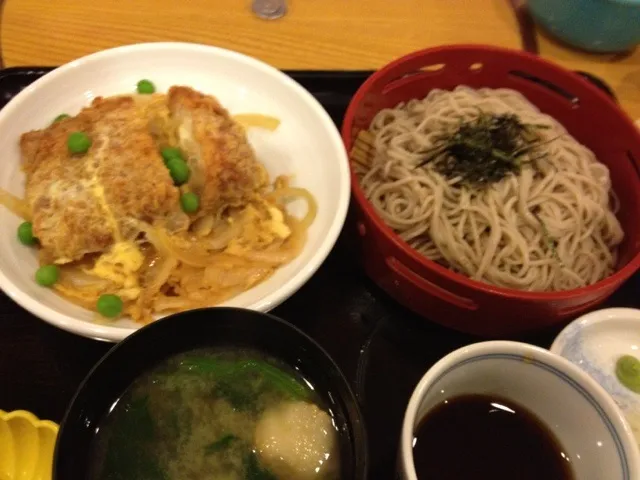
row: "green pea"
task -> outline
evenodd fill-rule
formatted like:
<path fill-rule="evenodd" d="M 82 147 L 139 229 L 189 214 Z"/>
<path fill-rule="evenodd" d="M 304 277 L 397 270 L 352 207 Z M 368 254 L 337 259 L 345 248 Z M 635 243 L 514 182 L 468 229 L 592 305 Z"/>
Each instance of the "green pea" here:
<path fill-rule="evenodd" d="M 615 372 L 618 379 L 625 387 L 636 393 L 640 393 L 640 361 L 632 355 L 623 355 L 617 360 Z"/>
<path fill-rule="evenodd" d="M 180 158 L 174 157 L 166 161 L 166 165 L 173 180 L 176 185 L 181 185 L 187 182 L 190 176 L 190 170 L 188 166 L 185 161 Z"/>
<path fill-rule="evenodd" d="M 122 299 L 118 296 L 113 294 L 104 294 L 99 297 L 96 305 L 97 311 L 103 316 L 109 318 L 114 318 L 120 315 L 123 309 L 123 303 Z"/>
<path fill-rule="evenodd" d="M 145 79 L 141 80 L 137 83 L 137 90 L 139 94 L 152 94 L 156 92 L 155 86 L 150 80 Z"/>
<path fill-rule="evenodd" d="M 71 153 L 75 154 L 79 154 L 86 153 L 89 149 L 92 143 L 92 142 L 88 135 L 82 132 L 73 132 L 68 136 L 67 143 L 68 148 Z"/>
<path fill-rule="evenodd" d="M 176 158 L 180 160 L 184 160 L 181 152 L 178 148 L 170 147 L 166 147 L 161 150 L 161 154 L 164 160 L 166 166 L 170 160 L 174 158 Z"/>
<path fill-rule="evenodd" d="M 36 272 L 35 276 L 36 284 L 37 282 L 40 286 L 49 287 L 53 286 L 58 280 L 60 271 L 58 266 L 54 265 L 44 265 L 39 268 Z"/>
<path fill-rule="evenodd" d="M 196 212 L 199 208 L 199 198 L 196 194 L 191 192 L 188 192 L 181 195 L 180 200 L 181 205 L 182 209 L 185 213 L 192 213 Z"/>
<path fill-rule="evenodd" d="M 71 116 L 65 113 L 63 113 L 54 118 L 52 124 L 54 124 L 62 120 L 69 118 L 71 118 Z"/>
<path fill-rule="evenodd" d="M 33 226 L 31 222 L 24 222 L 19 225 L 17 232 L 17 235 L 20 242 L 24 245 L 29 246 L 33 245 L 37 243 L 37 238 L 33 234 Z"/>

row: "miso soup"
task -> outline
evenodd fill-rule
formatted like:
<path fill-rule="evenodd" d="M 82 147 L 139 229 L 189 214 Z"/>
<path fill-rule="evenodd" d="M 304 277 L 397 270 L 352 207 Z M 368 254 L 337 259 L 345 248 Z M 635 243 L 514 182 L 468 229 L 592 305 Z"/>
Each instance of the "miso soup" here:
<path fill-rule="evenodd" d="M 334 420 L 310 384 L 289 366 L 251 350 L 226 349 L 222 350 L 197 350 L 172 357 L 136 380 L 121 397 L 100 425 L 92 449 L 90 480 L 194 480 L 217 479 L 239 480 L 310 479 L 333 480 L 339 477 L 338 439 Z"/>

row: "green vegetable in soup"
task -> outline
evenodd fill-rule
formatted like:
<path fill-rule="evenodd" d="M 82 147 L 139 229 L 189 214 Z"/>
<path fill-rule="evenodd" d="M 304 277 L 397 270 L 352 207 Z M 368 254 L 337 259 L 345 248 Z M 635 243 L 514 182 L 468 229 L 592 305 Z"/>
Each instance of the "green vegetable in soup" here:
<path fill-rule="evenodd" d="M 258 375 L 264 378 L 272 387 L 294 399 L 303 399 L 308 398 L 309 394 L 307 387 L 291 376 L 274 366 L 266 362 L 252 359 L 237 361 L 225 361 L 204 357 L 196 357 L 181 362 L 181 366 L 191 372 L 202 374 L 210 374 L 224 380 L 227 377 L 236 377 L 248 374 Z"/>
<path fill-rule="evenodd" d="M 262 468 L 255 453 L 251 452 L 246 455 L 245 460 L 245 480 L 278 480 L 276 476 L 272 474 L 269 470 Z"/>
<path fill-rule="evenodd" d="M 308 389 L 294 378 L 273 366 L 264 362 L 252 361 L 247 362 L 247 367 L 254 368 L 270 381 L 275 388 L 295 399 L 303 399 L 308 398 L 309 394 Z"/>
<path fill-rule="evenodd" d="M 208 455 L 226 450 L 232 443 L 238 440 L 238 437 L 232 434 L 227 434 L 222 437 L 214 442 L 211 443 L 205 447 L 205 455 Z"/>
<path fill-rule="evenodd" d="M 154 435 L 154 422 L 149 410 L 149 400 L 147 396 L 135 399 L 127 405 L 126 410 L 127 419 L 123 424 L 123 428 L 122 433 L 132 438 L 137 438 L 142 441 L 152 439 Z"/>
<path fill-rule="evenodd" d="M 225 377 L 217 380 L 214 388 L 215 394 L 229 402 L 235 409 L 243 411 L 254 411 L 257 409 L 256 398 L 256 394 L 259 393 L 259 388 L 249 379 L 240 379 L 236 377 Z"/>
<path fill-rule="evenodd" d="M 616 375 L 621 384 L 630 390 L 636 393 L 640 393 L 640 362 L 636 357 L 629 355 L 622 355 L 616 363 Z"/>
<path fill-rule="evenodd" d="M 320 400 L 293 369 L 259 353 L 235 349 L 212 351 L 203 349 L 178 355 L 146 373 L 132 384 L 101 424 L 91 456 L 92 470 L 88 480 L 178 480 L 208 478 L 218 478 L 228 480 L 278 480 L 274 470 L 256 453 L 255 436 L 257 425 L 268 410 L 298 399 L 317 405 Z"/>
<path fill-rule="evenodd" d="M 149 401 L 147 395 L 133 400 L 125 406 L 121 420 L 112 431 L 109 440 L 109 447 L 114 446 L 114 448 L 109 448 L 106 456 L 103 474 L 101 478 L 107 480 L 129 480 L 134 479 L 157 480 L 165 480 L 166 476 L 155 457 L 147 448 L 147 444 L 155 439 L 155 430 L 154 421 L 149 410 Z"/>

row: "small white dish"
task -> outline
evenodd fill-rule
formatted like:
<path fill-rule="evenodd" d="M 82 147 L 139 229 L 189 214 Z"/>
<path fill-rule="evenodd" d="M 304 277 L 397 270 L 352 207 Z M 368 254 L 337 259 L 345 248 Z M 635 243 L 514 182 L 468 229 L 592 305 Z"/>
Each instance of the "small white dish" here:
<path fill-rule="evenodd" d="M 524 407 L 540 419 L 561 443 L 564 456 L 571 464 L 575 480 L 640 480 L 640 454 L 630 428 L 623 415 L 607 392 L 582 370 L 569 361 L 544 349 L 523 343 L 504 341 L 489 341 L 466 346 L 447 355 L 430 368 L 414 390 L 406 411 L 401 433 L 399 459 L 399 478 L 406 480 L 417 480 L 413 458 L 413 448 L 416 428 L 431 409 L 450 398 L 467 394 L 486 394 L 508 399 Z"/>
<path fill-rule="evenodd" d="M 624 414 L 631 426 L 640 445 L 640 394 L 633 392 L 620 383 L 615 372 L 617 360 L 623 355 L 630 355 L 640 358 L 640 310 L 625 308 L 611 308 L 592 312 L 579 318 L 567 326 L 558 336 L 551 347 L 551 351 L 566 358 L 586 372 L 604 388 L 613 398 Z"/>
<path fill-rule="evenodd" d="M 315 98 L 287 75 L 264 63 L 241 54 L 210 46 L 184 43 L 149 43 L 116 48 L 91 55 L 62 66 L 32 84 L 15 97 L 0 113 L 0 143 L 3 147 L 0 187 L 18 196 L 24 193 L 24 176 L 20 169 L 19 137 L 23 132 L 45 127 L 61 112 L 73 114 L 99 96 L 134 93 L 139 79 L 150 79 L 161 93 L 173 85 L 187 85 L 205 93 L 215 95 L 231 113 L 260 113 L 278 117 L 282 123 L 275 132 L 249 131 L 249 140 L 272 177 L 281 174 L 292 174 L 294 185 L 306 188 L 314 195 L 318 205 L 318 214 L 308 233 L 308 239 L 301 254 L 266 281 L 223 304 L 265 312 L 272 309 L 293 294 L 313 275 L 332 249 L 344 223 L 350 196 L 348 159 L 338 131 L 330 117 Z M 38 266 L 35 250 L 21 246 L 16 237 L 16 230 L 21 220 L 0 207 L 0 288 L 15 301 L 33 314 L 58 327 L 88 337 L 110 341 L 119 341 L 140 327 L 126 319 L 107 325 L 93 323 L 93 313 L 74 305 L 35 283 L 34 274 Z"/>

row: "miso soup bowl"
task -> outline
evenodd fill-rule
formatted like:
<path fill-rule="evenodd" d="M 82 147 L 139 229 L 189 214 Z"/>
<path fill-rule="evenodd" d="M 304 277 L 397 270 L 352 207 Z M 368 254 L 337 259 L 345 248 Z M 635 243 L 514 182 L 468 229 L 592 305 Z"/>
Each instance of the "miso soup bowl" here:
<path fill-rule="evenodd" d="M 575 480 L 640 480 L 640 455 L 631 430 L 622 413 L 604 389 L 579 368 L 567 360 L 546 350 L 527 344 L 504 341 L 491 341 L 466 346 L 447 355 L 434 365 L 420 381 L 411 397 L 403 422 L 399 452 L 399 479 L 417 480 L 413 456 L 414 435 L 423 418 L 435 407 L 448 399 L 467 394 L 495 395 L 512 401 L 529 410 L 554 434 L 563 449 L 562 453 L 571 466 Z"/>
<path fill-rule="evenodd" d="M 235 347 L 252 349 L 280 360 L 298 370 L 313 385 L 332 415 L 338 432 L 341 480 L 365 480 L 367 473 L 367 439 L 361 414 L 355 396 L 340 369 L 323 348 L 303 332 L 285 321 L 271 315 L 243 309 L 221 307 L 190 311 L 170 316 L 142 328 L 111 349 L 90 372 L 78 389 L 61 424 L 54 457 L 53 480 L 87 479 L 90 469 L 90 457 L 93 441 L 101 421 L 132 382 L 145 372 L 175 354 L 206 347 Z"/>

